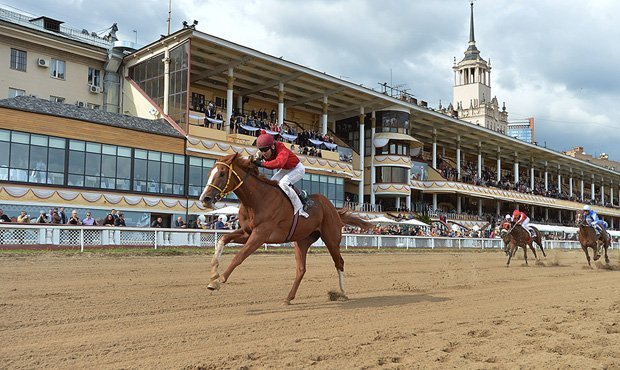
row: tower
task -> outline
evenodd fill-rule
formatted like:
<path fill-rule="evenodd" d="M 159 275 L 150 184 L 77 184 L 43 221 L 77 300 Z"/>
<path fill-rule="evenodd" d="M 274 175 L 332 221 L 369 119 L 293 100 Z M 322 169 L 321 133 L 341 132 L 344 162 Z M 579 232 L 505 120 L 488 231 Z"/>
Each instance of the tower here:
<path fill-rule="evenodd" d="M 481 57 L 476 45 L 474 33 L 474 23 L 473 2 L 470 2 L 470 33 L 468 47 L 464 53 L 464 57 L 458 64 L 455 57 L 453 67 L 454 75 L 453 98 L 453 107 L 457 112 L 458 118 L 499 132 L 506 133 L 507 113 L 504 107 L 500 110 L 496 97 L 491 98 L 491 64 Z"/>

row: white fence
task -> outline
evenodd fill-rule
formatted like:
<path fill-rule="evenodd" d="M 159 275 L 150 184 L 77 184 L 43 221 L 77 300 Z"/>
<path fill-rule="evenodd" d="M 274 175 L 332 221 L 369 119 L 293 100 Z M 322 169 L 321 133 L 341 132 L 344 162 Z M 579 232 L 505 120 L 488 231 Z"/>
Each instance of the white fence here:
<path fill-rule="evenodd" d="M 213 248 L 221 237 L 231 231 L 180 229 L 134 228 L 104 227 L 86 227 L 62 225 L 10 224 L 0 224 L 0 248 L 6 249 L 67 248 L 78 248 L 82 251 L 89 248 L 114 247 L 141 247 L 158 249 L 164 247 L 194 247 Z M 381 235 L 344 234 L 341 240 L 341 248 L 391 248 L 406 249 L 425 248 L 429 249 L 444 248 L 463 249 L 467 248 L 482 249 L 503 249 L 503 243 L 500 239 L 424 237 Z M 542 242 L 545 249 L 570 249 L 581 248 L 578 241 L 546 240 Z M 291 248 L 293 243 L 266 245 L 263 248 Z M 320 239 L 312 245 L 318 247 L 325 247 Z M 614 242 L 611 249 L 620 249 L 620 243 Z"/>

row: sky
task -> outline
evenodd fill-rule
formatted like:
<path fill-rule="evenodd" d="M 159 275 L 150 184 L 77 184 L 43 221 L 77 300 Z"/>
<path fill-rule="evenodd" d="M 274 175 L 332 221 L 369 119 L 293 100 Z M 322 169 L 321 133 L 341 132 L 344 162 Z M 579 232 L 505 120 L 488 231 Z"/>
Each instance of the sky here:
<path fill-rule="evenodd" d="M 171 32 L 181 29 L 183 21 L 198 20 L 198 30 L 331 75 L 378 90 L 383 82 L 400 87 L 419 99 L 427 101 L 431 107 L 446 106 L 452 101 L 453 61 L 461 61 L 469 39 L 470 5 L 468 0 L 388 0 L 380 2 L 369 0 L 107 0 L 103 3 L 90 0 L 0 0 L 1 5 L 39 16 L 44 15 L 64 21 L 66 26 L 103 33 L 116 21 L 119 28 L 118 35 L 121 40 L 136 41 L 141 47 L 166 34 L 169 5 L 171 1 Z M 560 152 L 581 145 L 587 154 L 598 156 L 606 152 L 612 160 L 620 161 L 620 100 L 619 46 L 620 23 L 615 19 L 620 12 L 620 1 L 608 0 L 579 1 L 575 0 L 475 0 L 474 5 L 475 41 L 482 58 L 491 62 L 491 87 L 500 104 L 505 102 L 509 121 L 535 117 L 535 139 L 539 144 Z"/>

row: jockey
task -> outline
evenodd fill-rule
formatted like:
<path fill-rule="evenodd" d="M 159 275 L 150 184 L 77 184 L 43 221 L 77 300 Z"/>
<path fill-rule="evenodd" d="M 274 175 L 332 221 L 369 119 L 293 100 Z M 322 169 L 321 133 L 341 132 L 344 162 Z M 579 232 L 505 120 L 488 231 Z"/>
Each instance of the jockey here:
<path fill-rule="evenodd" d="M 517 224 L 521 224 L 521 226 L 525 228 L 530 234 L 531 235 L 533 235 L 533 231 L 529 226 L 530 219 L 525 213 L 520 211 L 517 209 L 515 209 L 512 216 L 512 220 Z"/>
<path fill-rule="evenodd" d="M 303 205 L 292 184 L 302 179 L 305 173 L 305 168 L 296 155 L 286 147 L 283 143 L 275 141 L 273 136 L 264 132 L 257 138 L 256 145 L 259 149 L 258 158 L 253 162 L 259 167 L 264 167 L 270 169 L 279 170 L 272 176 L 272 180 L 278 181 L 280 187 L 289 198 L 294 208 L 294 212 L 306 218 L 310 216 L 303 210 Z"/>
<path fill-rule="evenodd" d="M 507 214 L 504 219 L 502 223 L 502 228 L 509 230 L 511 226 L 512 218 L 509 214 Z"/>
<path fill-rule="evenodd" d="M 598 235 L 603 230 L 607 230 L 607 223 L 604 221 L 599 219 L 598 215 L 595 211 L 591 209 L 590 205 L 583 205 L 583 216 L 590 226 L 594 227 Z"/>

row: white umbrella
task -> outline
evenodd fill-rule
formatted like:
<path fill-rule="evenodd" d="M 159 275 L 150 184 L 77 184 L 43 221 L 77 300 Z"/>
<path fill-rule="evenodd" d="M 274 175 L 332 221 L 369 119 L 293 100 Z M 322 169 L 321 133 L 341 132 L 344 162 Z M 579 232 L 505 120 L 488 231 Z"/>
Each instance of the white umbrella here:
<path fill-rule="evenodd" d="M 238 214 L 239 210 L 239 208 L 235 206 L 226 206 L 224 207 L 219 209 L 215 209 L 205 213 L 205 214 L 210 215 L 232 214 Z"/>
<path fill-rule="evenodd" d="M 414 219 L 407 219 L 409 220 L 401 221 L 401 223 L 410 225 L 419 226 L 428 227 L 429 225 L 418 220 Z"/>

